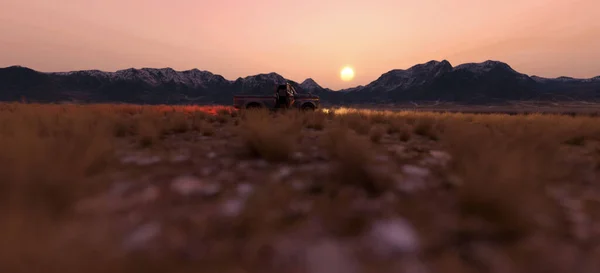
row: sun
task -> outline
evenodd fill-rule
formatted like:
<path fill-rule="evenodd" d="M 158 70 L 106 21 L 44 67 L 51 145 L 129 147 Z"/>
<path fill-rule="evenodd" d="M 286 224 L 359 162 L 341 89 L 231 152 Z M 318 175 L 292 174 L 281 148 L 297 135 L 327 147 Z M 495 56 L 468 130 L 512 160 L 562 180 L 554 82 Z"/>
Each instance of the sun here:
<path fill-rule="evenodd" d="M 340 73 L 340 76 L 343 81 L 349 81 L 353 79 L 355 75 L 354 71 L 351 67 L 347 66 L 343 68 Z"/>

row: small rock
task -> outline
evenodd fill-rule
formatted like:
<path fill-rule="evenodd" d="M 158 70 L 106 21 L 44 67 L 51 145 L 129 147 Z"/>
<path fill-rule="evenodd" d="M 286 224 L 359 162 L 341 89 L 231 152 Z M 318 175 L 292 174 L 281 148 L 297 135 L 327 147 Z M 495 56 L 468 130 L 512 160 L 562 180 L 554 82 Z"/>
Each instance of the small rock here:
<path fill-rule="evenodd" d="M 139 227 L 128 236 L 125 240 L 123 244 L 124 248 L 128 250 L 132 250 L 144 248 L 154 239 L 159 235 L 161 231 L 161 227 L 159 223 L 154 222 L 148 223 L 143 225 Z"/>
<path fill-rule="evenodd" d="M 135 155 L 129 155 L 122 157 L 120 161 L 124 164 L 134 163 L 138 161 L 139 156 Z"/>
<path fill-rule="evenodd" d="M 246 161 L 242 161 L 237 164 L 237 168 L 241 170 L 245 170 L 250 168 L 250 164 Z"/>
<path fill-rule="evenodd" d="M 433 159 L 435 159 L 438 164 L 445 166 L 450 161 L 452 157 L 447 153 L 443 151 L 433 150 L 431 151 L 430 152 L 430 156 L 431 155 Z"/>
<path fill-rule="evenodd" d="M 376 252 L 377 253 L 382 256 L 393 256 L 397 254 L 404 254 L 418 252 L 419 244 L 417 234 L 410 223 L 405 220 L 400 218 L 395 219 L 381 220 L 374 223 L 371 228 L 368 238 L 371 240 L 371 244 Z"/>
<path fill-rule="evenodd" d="M 175 178 L 171 184 L 171 189 L 176 192 L 182 195 L 187 196 L 195 194 L 201 194 L 205 196 L 213 196 L 220 192 L 220 185 L 213 183 L 205 183 L 198 178 L 194 176 L 190 176 L 186 175 Z"/>
<path fill-rule="evenodd" d="M 221 210 L 222 214 L 228 217 L 235 217 L 237 216 L 243 211 L 245 203 L 242 199 L 232 199 L 227 201 L 226 201 L 222 206 Z"/>
<path fill-rule="evenodd" d="M 161 158 L 158 156 L 146 156 L 137 154 L 135 155 L 128 155 L 121 158 L 121 163 L 126 164 L 136 164 L 142 166 L 149 165 L 157 163 L 161 161 Z"/>
<path fill-rule="evenodd" d="M 425 188 L 425 185 L 424 180 L 420 179 L 403 179 L 401 180 L 396 182 L 396 187 L 400 192 L 411 193 L 421 190 Z"/>
<path fill-rule="evenodd" d="M 149 186 L 139 193 L 134 199 L 141 203 L 149 203 L 154 201 L 159 197 L 160 193 L 160 191 L 157 186 Z"/>
<path fill-rule="evenodd" d="M 297 160 L 301 160 L 305 158 L 304 154 L 301 152 L 294 152 L 292 155 L 292 159 Z"/>
<path fill-rule="evenodd" d="M 212 159 L 216 158 L 217 156 L 218 155 L 214 152 L 210 152 L 207 154 L 207 158 Z"/>
<path fill-rule="evenodd" d="M 405 146 L 401 145 L 393 145 L 388 148 L 388 151 L 396 155 L 398 155 L 403 154 L 406 150 Z"/>
<path fill-rule="evenodd" d="M 249 196 L 254 190 L 254 189 L 253 185 L 246 183 L 241 183 L 243 184 L 238 184 L 237 189 L 238 194 L 240 194 L 240 196 L 245 197 Z"/>
<path fill-rule="evenodd" d="M 155 164 L 161 161 L 161 158 L 158 156 L 149 156 L 147 157 L 142 157 L 138 158 L 137 163 L 137 164 L 141 166 L 145 166 Z"/>
<path fill-rule="evenodd" d="M 292 169 L 290 167 L 284 166 L 282 167 L 280 167 L 274 175 L 274 179 L 277 180 L 282 180 L 288 177 L 292 173 Z"/>
<path fill-rule="evenodd" d="M 420 177 L 424 178 L 430 174 L 430 170 L 428 169 L 417 166 L 411 165 L 405 165 L 403 166 L 402 167 L 402 172 L 409 176 Z"/>

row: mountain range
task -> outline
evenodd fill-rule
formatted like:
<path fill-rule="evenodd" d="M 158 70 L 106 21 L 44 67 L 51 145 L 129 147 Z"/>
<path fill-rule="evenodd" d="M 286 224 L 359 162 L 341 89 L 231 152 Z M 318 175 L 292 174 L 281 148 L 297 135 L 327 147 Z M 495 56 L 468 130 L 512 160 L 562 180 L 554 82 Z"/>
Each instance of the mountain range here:
<path fill-rule="evenodd" d="M 154 69 L 156 68 L 128 69 L 111 72 L 92 70 L 47 73 L 20 66 L 0 68 L 0 101 L 19 101 L 24 99 L 31 102 L 62 102 L 67 101 L 89 103 L 186 104 L 230 104 L 234 94 L 274 94 L 274 85 L 289 82 L 300 92 L 309 92 L 320 96 L 323 102 L 334 104 L 353 103 L 395 103 L 411 101 L 446 101 L 468 103 L 483 103 L 502 102 L 512 100 L 549 100 L 553 101 L 574 100 L 582 100 L 591 101 L 600 100 L 600 76 L 587 79 L 577 79 L 568 77 L 546 78 L 519 73 L 503 62 L 489 60 L 481 63 L 467 63 L 453 67 L 447 60 L 418 64 L 406 69 L 397 69 L 389 71 L 367 85 L 339 90 L 324 88 L 310 78 L 300 83 L 287 79 L 276 73 L 260 74 L 228 81 L 223 76 L 196 69 L 184 71 L 176 71 L 170 68 Z"/>

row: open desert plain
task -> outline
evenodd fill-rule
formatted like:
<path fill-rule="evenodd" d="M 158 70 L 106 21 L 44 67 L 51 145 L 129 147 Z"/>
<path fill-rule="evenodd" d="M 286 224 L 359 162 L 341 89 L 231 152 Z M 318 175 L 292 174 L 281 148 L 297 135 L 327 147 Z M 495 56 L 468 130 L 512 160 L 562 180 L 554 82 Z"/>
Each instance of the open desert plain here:
<path fill-rule="evenodd" d="M 0 167 L 1 185 L 0 262 L 5 272 L 366 272 L 596 272 L 600 265 L 600 119 L 582 115 L 529 114 L 525 115 L 445 113 L 326 108 L 315 111 L 241 111 L 223 106 L 64 105 L 5 103 L 0 105 Z"/>
<path fill-rule="evenodd" d="M 0 0 L 0 273 L 500 273 L 600 273 L 600 0 L 421 0 L 417 1 L 279 0 L 160 1 L 138 0 Z"/>

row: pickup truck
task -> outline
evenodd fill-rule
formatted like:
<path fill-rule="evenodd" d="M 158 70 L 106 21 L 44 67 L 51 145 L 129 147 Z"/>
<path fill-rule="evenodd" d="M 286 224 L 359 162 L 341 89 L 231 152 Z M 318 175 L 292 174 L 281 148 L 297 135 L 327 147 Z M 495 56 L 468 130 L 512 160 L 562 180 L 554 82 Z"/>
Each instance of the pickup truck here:
<path fill-rule="evenodd" d="M 287 84 L 287 95 L 290 99 L 292 105 L 283 105 L 286 103 L 281 103 L 281 96 L 277 91 L 284 85 L 279 85 L 274 94 L 270 96 L 262 95 L 233 95 L 233 107 L 237 109 L 250 109 L 265 108 L 270 110 L 274 110 L 282 108 L 295 108 L 303 110 L 317 110 L 320 106 L 320 100 L 318 96 L 309 93 L 307 94 L 298 94 L 291 85 Z"/>

